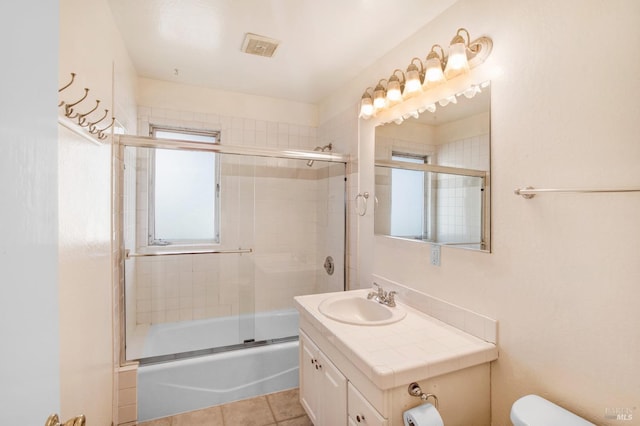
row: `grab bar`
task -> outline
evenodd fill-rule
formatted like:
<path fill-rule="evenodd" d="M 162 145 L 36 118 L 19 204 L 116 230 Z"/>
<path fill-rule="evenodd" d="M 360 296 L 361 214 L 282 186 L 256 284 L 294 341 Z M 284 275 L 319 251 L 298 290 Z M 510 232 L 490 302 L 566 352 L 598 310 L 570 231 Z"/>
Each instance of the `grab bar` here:
<path fill-rule="evenodd" d="M 127 259 L 135 257 L 168 256 L 183 255 L 210 254 L 230 254 L 253 253 L 253 248 L 245 249 L 240 248 L 235 250 L 213 250 L 191 251 L 173 251 L 145 253 L 131 253 L 129 249 L 125 249 L 125 258 Z"/>
<path fill-rule="evenodd" d="M 574 188 L 564 189 L 536 189 L 532 187 L 528 187 L 524 188 L 518 188 L 514 190 L 514 194 L 523 196 L 524 199 L 529 199 L 533 198 L 536 194 L 549 193 L 610 193 L 633 192 L 640 192 L 640 188 L 627 188 L 613 189 L 609 188 L 595 189 L 591 188 L 579 189 Z"/>

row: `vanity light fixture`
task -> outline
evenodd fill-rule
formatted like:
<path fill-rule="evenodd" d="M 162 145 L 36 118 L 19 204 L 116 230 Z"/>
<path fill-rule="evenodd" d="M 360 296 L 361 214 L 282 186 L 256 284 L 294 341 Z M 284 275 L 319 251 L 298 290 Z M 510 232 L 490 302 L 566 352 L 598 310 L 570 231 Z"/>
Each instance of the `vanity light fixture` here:
<path fill-rule="evenodd" d="M 362 96 L 361 100 L 360 117 L 367 119 L 373 116 L 374 112 L 373 99 L 371 93 L 369 92 L 374 90 L 370 87 L 365 90 Z"/>
<path fill-rule="evenodd" d="M 406 79 L 404 92 L 403 94 L 404 98 L 408 98 L 417 94 L 422 91 L 422 83 L 424 76 L 424 66 L 419 58 L 414 57 L 411 62 L 407 68 L 405 75 Z M 416 60 L 420 67 L 419 69 L 415 64 Z"/>
<path fill-rule="evenodd" d="M 466 73 L 470 70 L 467 55 L 467 49 L 469 48 L 470 38 L 468 31 L 464 27 L 457 30 L 456 36 L 452 40 L 449 49 L 449 55 L 445 69 L 444 74 L 447 79 L 450 79 L 462 74 Z M 468 38 L 466 43 L 461 34 L 464 32 Z"/>
<path fill-rule="evenodd" d="M 389 105 L 402 101 L 402 91 L 404 86 L 405 80 L 405 75 L 402 70 L 396 69 L 390 77 L 389 76 L 387 87 L 387 100 Z M 399 77 L 395 74 L 399 72 L 402 77 L 402 81 L 398 78 Z"/>
<path fill-rule="evenodd" d="M 444 50 L 441 46 L 436 44 L 437 45 L 432 46 L 431 50 L 426 59 L 426 68 L 423 89 L 427 89 L 445 82 L 446 80 L 443 71 L 443 67 L 442 63 L 445 57 Z M 440 54 L 436 51 L 436 47 L 440 49 Z"/>
<path fill-rule="evenodd" d="M 385 79 L 381 79 L 376 86 L 374 90 L 373 99 L 373 103 L 374 111 L 377 111 L 383 109 L 387 106 L 386 93 L 385 87 L 382 84 L 383 81 L 388 81 Z"/>
<path fill-rule="evenodd" d="M 471 41 L 469 33 L 465 28 L 459 28 L 450 43 L 448 57 L 441 45 L 434 44 L 427 56 L 424 64 L 419 57 L 414 57 L 404 72 L 397 68 L 388 79 L 380 79 L 374 89 L 368 87 L 362 96 L 360 106 L 360 117 L 367 119 L 407 99 L 429 90 L 469 71 L 484 62 L 491 52 L 493 43 L 491 39 L 483 36 Z M 457 102 L 456 95 L 470 98 L 480 91 L 480 86 L 474 85 L 464 91 L 448 97 L 437 102 L 442 106 Z M 426 110 L 434 112 L 436 107 L 434 103 L 418 108 L 417 114 Z M 401 121 L 415 114 L 404 113 L 397 121 Z"/>

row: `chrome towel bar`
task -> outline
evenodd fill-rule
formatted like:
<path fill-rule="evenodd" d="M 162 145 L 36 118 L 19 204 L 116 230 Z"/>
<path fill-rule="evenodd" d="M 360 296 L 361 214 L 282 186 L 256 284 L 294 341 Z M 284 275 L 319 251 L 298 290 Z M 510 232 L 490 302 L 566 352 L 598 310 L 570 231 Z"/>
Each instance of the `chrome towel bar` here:
<path fill-rule="evenodd" d="M 538 189 L 531 187 L 524 188 L 518 188 L 514 190 L 514 194 L 520 195 L 524 198 L 529 199 L 533 198 L 536 194 L 551 193 L 611 193 L 634 192 L 640 192 L 640 188 L 620 188 L 616 189 L 606 188 L 596 189 L 592 188 L 578 189 L 580 188 L 557 189 Z"/>
<path fill-rule="evenodd" d="M 141 253 L 131 253 L 129 249 L 125 250 L 125 258 L 141 257 L 162 256 L 188 255 L 205 254 L 230 254 L 253 253 L 253 248 L 245 249 L 240 248 L 235 250 L 212 250 L 190 251 L 167 251 L 163 252 Z"/>

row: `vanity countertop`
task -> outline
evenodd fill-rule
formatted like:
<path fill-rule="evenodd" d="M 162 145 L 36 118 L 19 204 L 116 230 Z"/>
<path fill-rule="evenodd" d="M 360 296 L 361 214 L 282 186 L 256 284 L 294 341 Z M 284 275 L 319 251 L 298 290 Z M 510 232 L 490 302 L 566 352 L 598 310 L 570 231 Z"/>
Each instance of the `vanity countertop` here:
<path fill-rule="evenodd" d="M 341 293 L 325 293 L 294 297 L 296 306 L 300 314 L 300 323 L 303 331 L 309 324 L 340 352 L 380 389 L 386 390 L 418 380 L 422 380 L 492 361 L 498 358 L 498 350 L 495 344 L 482 340 L 415 309 L 397 300 L 397 304 L 408 313 L 401 321 L 390 324 L 373 326 L 363 325 L 353 325 L 336 321 L 325 316 L 317 309 L 321 302 L 328 298 Z M 349 292 L 366 298 L 368 290 L 353 290 Z"/>

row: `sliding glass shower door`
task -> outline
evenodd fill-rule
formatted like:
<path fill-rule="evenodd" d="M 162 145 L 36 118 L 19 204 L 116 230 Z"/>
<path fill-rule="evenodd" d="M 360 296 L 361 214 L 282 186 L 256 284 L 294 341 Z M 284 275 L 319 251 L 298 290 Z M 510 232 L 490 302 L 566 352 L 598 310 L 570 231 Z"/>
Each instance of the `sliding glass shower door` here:
<path fill-rule="evenodd" d="M 241 150 L 210 149 L 204 144 L 160 144 L 149 138 L 121 138 L 120 152 L 123 168 L 120 182 L 122 237 L 124 253 L 124 288 L 126 359 L 151 362 L 290 339 L 297 337 L 297 316 L 293 303 L 293 296 L 344 289 L 345 163 L 314 158 L 284 158 L 276 152 Z"/>

